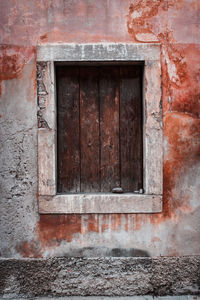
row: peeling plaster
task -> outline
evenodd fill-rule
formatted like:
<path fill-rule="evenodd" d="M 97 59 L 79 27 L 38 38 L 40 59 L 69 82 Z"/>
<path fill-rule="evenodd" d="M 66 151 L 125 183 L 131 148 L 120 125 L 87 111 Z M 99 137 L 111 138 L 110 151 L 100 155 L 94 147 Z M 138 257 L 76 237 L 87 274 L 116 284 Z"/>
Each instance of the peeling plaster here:
<path fill-rule="evenodd" d="M 43 62 L 39 63 L 37 63 L 37 98 L 38 110 L 37 114 L 38 118 L 38 128 L 46 128 L 50 129 L 50 128 L 43 114 L 44 110 L 45 111 L 47 103 L 47 96 L 48 94 L 45 85 L 44 81 L 45 71 L 47 67 L 47 63 Z"/>

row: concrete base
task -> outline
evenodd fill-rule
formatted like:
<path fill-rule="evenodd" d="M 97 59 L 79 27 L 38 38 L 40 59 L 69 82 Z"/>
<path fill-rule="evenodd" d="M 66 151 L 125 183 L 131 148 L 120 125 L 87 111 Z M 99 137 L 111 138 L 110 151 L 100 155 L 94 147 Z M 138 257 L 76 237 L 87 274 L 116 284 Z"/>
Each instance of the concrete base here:
<path fill-rule="evenodd" d="M 102 296 L 96 299 L 107 300 L 106 296 L 123 297 L 120 300 L 127 295 L 126 299 L 135 299 L 130 297 L 136 295 L 149 295 L 158 296 L 171 295 L 176 296 L 181 295 L 181 300 L 184 299 L 182 295 L 200 295 L 200 256 L 195 256 L 191 257 L 171 257 L 147 258 L 140 258 L 124 257 L 118 258 L 114 257 L 88 258 L 68 258 L 64 257 L 60 258 L 40 259 L 0 259 L 0 294 L 5 298 L 11 298 L 15 299 L 48 296 L 52 297 L 65 296 Z M 71 298 L 69 297 L 63 299 L 82 299 L 79 297 Z M 152 299 L 145 296 L 143 299 Z"/>

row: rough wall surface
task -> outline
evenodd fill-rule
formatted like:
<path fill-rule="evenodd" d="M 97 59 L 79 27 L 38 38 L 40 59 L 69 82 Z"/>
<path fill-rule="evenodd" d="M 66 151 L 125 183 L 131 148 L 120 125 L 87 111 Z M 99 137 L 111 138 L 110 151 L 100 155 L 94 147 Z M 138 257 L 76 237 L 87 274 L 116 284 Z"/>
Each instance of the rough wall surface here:
<path fill-rule="evenodd" d="M 76 295 L 83 296 L 120 296 L 143 295 L 150 294 L 155 296 L 162 295 L 180 295 L 187 294 L 194 295 L 199 294 L 200 290 L 199 277 L 200 279 L 200 256 L 195 257 L 173 258 L 168 257 L 151 259 L 152 258 L 61 258 L 39 259 L 0 259 L 1 274 L 0 283 L 0 294 L 4 294 L 4 297 L 19 297 L 25 296 L 27 297 L 48 295 L 53 296 L 62 296 L 67 295 L 72 296 Z"/>
<path fill-rule="evenodd" d="M 0 33 L 0 65 L 1 99 L 0 103 L 1 141 L 1 222 L 0 226 L 1 234 L 0 252 L 2 257 L 44 257 L 75 254 L 88 256 L 97 255 L 113 255 L 113 249 L 117 249 L 118 256 L 142 253 L 147 256 L 165 256 L 196 255 L 200 253 L 200 228 L 199 224 L 200 212 L 200 89 L 199 81 L 200 35 L 199 17 L 200 5 L 199 0 L 133 0 L 93 1 L 37 0 L 33 1 L 21 0 L 0 1 L 0 18 L 1 22 Z M 37 148 L 36 45 L 40 43 L 67 42 L 77 43 L 98 42 L 161 43 L 161 48 L 164 136 L 164 208 L 162 213 L 149 215 L 145 214 L 75 215 L 39 215 L 37 204 Z"/>

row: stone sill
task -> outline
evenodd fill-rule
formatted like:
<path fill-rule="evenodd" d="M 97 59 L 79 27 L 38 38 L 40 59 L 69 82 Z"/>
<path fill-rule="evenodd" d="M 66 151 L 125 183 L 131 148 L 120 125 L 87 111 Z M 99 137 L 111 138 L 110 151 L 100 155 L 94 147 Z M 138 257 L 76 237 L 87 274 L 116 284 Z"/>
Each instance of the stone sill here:
<path fill-rule="evenodd" d="M 86 214 L 93 213 L 97 214 L 112 213 L 157 213 L 162 212 L 162 195 L 133 194 L 131 193 L 120 194 L 104 193 L 100 194 L 100 193 L 93 194 L 87 193 L 89 194 L 70 194 L 50 196 L 39 196 L 39 214 Z"/>

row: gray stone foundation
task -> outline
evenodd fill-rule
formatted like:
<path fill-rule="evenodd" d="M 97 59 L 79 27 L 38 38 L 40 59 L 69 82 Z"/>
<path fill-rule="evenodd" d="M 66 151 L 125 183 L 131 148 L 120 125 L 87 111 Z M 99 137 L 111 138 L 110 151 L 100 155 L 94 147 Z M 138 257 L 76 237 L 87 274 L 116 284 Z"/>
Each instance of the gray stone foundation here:
<path fill-rule="evenodd" d="M 194 256 L 192 257 L 175 257 L 143 258 L 120 257 L 122 258 L 111 257 L 97 258 L 68 258 L 64 257 L 60 258 L 40 259 L 0 259 L 0 295 L 9 298 L 13 298 L 41 296 L 122 296 L 145 295 L 161 296 L 168 295 L 200 295 L 200 256 Z"/>

